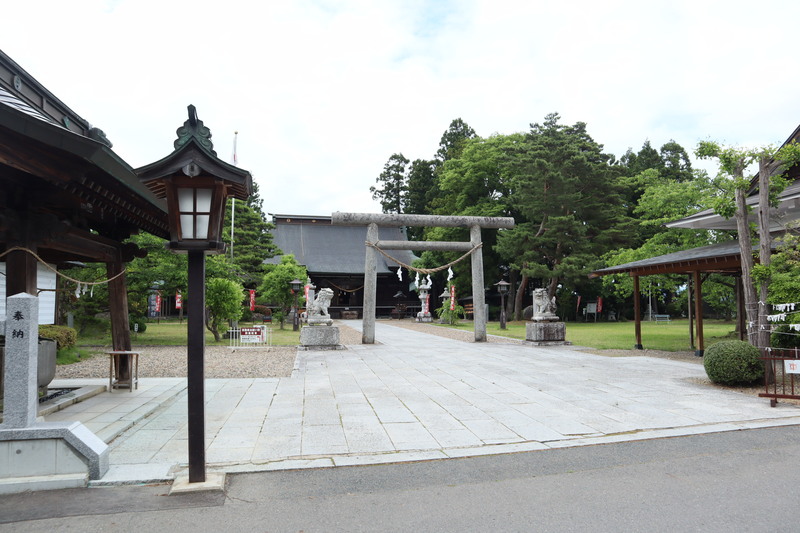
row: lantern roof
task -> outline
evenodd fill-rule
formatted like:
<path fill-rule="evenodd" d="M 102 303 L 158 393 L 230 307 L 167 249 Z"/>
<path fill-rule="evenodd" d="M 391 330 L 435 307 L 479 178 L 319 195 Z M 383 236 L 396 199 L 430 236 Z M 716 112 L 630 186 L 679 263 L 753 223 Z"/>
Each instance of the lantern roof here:
<path fill-rule="evenodd" d="M 211 141 L 211 130 L 198 119 L 195 106 L 188 105 L 188 120 L 176 130 L 177 138 L 174 142 L 174 151 L 160 160 L 136 169 L 135 172 L 141 181 L 158 198 L 166 198 L 166 188 L 164 179 L 174 175 L 184 175 L 183 168 L 191 165 L 199 169 L 201 174 L 224 180 L 229 187 L 229 196 L 242 200 L 247 199 L 252 193 L 252 177 L 250 173 L 218 158 Z"/>

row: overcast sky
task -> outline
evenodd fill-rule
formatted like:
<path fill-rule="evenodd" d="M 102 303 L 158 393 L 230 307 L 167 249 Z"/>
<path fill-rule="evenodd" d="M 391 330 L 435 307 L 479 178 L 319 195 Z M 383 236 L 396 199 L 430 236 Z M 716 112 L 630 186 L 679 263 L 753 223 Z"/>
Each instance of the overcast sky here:
<path fill-rule="evenodd" d="M 548 113 L 559 112 L 564 123 L 586 122 L 593 138 L 618 157 L 630 147 L 637 151 L 648 138 L 656 149 L 672 138 L 690 151 L 702 139 L 749 147 L 782 143 L 800 122 L 800 72 L 794 27 L 800 18 L 800 1 L 679 0 L 661 1 L 348 0 L 182 1 L 170 0 L 31 0 L 4 4 L 0 48 L 84 119 L 105 131 L 118 154 L 135 168 L 171 153 L 176 130 L 187 119 L 187 104 L 195 104 L 200 119 L 211 129 L 218 156 L 232 160 L 234 132 L 238 131 L 238 165 L 251 172 L 259 186 L 267 213 L 328 215 L 334 211 L 380 212 L 369 191 L 390 155 L 399 151 L 410 159 L 434 157 L 440 137 L 453 119 L 461 117 L 481 136 L 526 131 Z"/>

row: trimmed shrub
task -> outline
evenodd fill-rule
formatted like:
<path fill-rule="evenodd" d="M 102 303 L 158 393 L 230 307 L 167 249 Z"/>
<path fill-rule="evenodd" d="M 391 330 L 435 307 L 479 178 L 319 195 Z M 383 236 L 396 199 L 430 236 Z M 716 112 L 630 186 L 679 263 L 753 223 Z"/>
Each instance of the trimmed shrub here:
<path fill-rule="evenodd" d="M 65 326 L 53 325 L 39 325 L 39 336 L 45 338 L 54 340 L 57 344 L 57 350 L 61 350 L 73 347 L 77 342 L 77 331 L 73 328 Z"/>
<path fill-rule="evenodd" d="M 800 347 L 800 337 L 790 329 L 789 325 L 785 324 L 777 327 L 770 336 L 770 346 L 777 348 L 795 348 Z"/>
<path fill-rule="evenodd" d="M 704 367 L 709 378 L 712 382 L 727 385 L 750 384 L 764 377 L 764 364 L 760 357 L 759 349 L 744 341 L 734 340 L 722 341 L 712 345 L 704 353 Z"/>

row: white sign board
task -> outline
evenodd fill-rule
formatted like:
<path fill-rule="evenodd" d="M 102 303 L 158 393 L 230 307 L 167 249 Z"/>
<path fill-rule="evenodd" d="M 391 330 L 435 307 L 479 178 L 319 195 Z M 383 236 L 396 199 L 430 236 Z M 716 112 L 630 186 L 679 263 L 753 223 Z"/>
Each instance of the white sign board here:
<path fill-rule="evenodd" d="M 789 374 L 800 374 L 800 359 L 784 359 L 784 373 Z"/>
<path fill-rule="evenodd" d="M 266 342 L 266 326 L 255 326 L 253 327 L 244 327 L 240 329 L 240 343 L 262 343 Z"/>

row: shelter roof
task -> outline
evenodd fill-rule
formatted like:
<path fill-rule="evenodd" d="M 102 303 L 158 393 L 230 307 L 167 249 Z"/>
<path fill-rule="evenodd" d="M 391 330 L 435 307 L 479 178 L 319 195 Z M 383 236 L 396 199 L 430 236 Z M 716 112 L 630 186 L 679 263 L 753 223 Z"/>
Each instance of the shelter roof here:
<path fill-rule="evenodd" d="M 367 226 L 332 226 L 330 216 L 290 215 L 272 215 L 276 227 L 273 231 L 273 242 L 286 254 L 293 254 L 298 263 L 304 265 L 310 274 L 323 275 L 337 275 L 364 274 L 365 266 L 365 246 L 367 231 Z M 400 228 L 380 227 L 378 237 L 382 240 L 407 240 Z M 377 274 L 389 274 L 395 272 L 398 265 L 380 255 L 377 268 Z M 388 254 L 407 264 L 411 264 L 417 258 L 411 251 L 393 250 Z M 266 260 L 267 264 L 276 264 L 281 261 L 279 256 Z"/>
<path fill-rule="evenodd" d="M 733 273 L 740 271 L 740 254 L 738 240 L 681 251 L 597 270 L 591 273 L 589 277 L 594 278 L 612 274 L 627 273 L 633 276 L 637 276 L 674 273 L 689 273 L 697 271 L 722 273 L 726 272 Z"/>
<path fill-rule="evenodd" d="M 0 209 L 0 247 L 8 240 L 10 231 L 19 226 L 17 218 L 23 213 L 37 217 L 42 226 L 39 244 L 40 255 L 47 260 L 58 261 L 67 260 L 98 261 L 117 257 L 121 240 L 141 229 L 161 237 L 169 236 L 165 202 L 157 199 L 141 184 L 129 165 L 111 150 L 111 144 L 102 132 L 74 113 L 6 55 L 0 52 Z"/>

